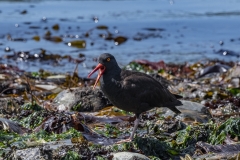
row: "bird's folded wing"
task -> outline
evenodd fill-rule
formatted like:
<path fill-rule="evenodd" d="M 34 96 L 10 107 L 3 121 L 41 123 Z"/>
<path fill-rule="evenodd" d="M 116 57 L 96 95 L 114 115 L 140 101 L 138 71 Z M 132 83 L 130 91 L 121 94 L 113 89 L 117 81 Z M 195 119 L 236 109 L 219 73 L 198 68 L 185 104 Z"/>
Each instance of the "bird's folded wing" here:
<path fill-rule="evenodd" d="M 130 75 L 125 77 L 123 81 L 122 82 L 122 87 L 125 91 L 126 94 L 126 92 L 131 96 L 137 96 L 139 99 L 140 100 L 144 102 L 151 103 L 151 105 L 162 105 L 176 101 L 175 97 L 162 85 L 157 81 L 151 77 L 147 75 L 136 74 L 132 74 Z"/>

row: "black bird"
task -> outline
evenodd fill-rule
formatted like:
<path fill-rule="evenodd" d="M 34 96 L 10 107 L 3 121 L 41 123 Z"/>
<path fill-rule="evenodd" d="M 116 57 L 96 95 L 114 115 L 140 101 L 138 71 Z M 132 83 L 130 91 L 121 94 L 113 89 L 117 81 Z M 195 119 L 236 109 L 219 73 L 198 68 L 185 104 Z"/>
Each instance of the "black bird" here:
<path fill-rule="evenodd" d="M 113 55 L 106 53 L 100 55 L 98 59 L 99 64 L 96 67 L 88 76 L 89 78 L 95 71 L 99 70 L 98 76 L 94 85 L 94 89 L 100 79 L 100 87 L 103 92 L 112 103 L 112 104 L 121 109 L 131 112 L 135 113 L 136 117 L 133 130 L 129 138 L 123 141 L 130 141 L 133 139 L 134 135 L 139 123 L 140 114 L 151 109 L 155 107 L 167 107 L 178 114 L 182 113 L 174 106 L 178 106 L 182 105 L 181 101 L 177 100 L 175 96 L 168 91 L 168 89 L 152 77 L 144 73 L 133 71 L 125 70 L 120 68 L 117 63 Z"/>

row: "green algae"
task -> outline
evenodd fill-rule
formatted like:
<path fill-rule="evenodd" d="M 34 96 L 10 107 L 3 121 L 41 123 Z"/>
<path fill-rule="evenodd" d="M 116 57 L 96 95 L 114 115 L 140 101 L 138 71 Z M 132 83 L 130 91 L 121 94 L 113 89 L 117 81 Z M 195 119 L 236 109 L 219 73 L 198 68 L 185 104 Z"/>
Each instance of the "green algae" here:
<path fill-rule="evenodd" d="M 239 140 L 240 136 L 240 118 L 230 118 L 227 120 L 219 126 L 215 125 L 213 126 L 213 130 L 211 134 L 210 133 L 209 141 L 210 143 L 215 145 L 220 144 L 222 144 L 226 138 L 228 136 L 232 138 L 233 138 L 237 137 Z"/>
<path fill-rule="evenodd" d="M 117 138 L 120 133 L 121 133 L 119 129 L 114 126 L 110 124 L 106 124 L 104 128 L 102 129 L 95 128 L 95 131 L 100 134 L 105 136 L 106 137 L 113 137 Z"/>
<path fill-rule="evenodd" d="M 31 144 L 28 142 L 33 142 L 36 144 L 40 144 L 52 141 L 57 141 L 65 139 L 70 139 L 76 137 L 80 137 L 81 135 L 82 134 L 78 131 L 72 128 L 67 131 L 60 134 L 49 133 L 43 130 L 38 131 L 40 132 L 21 135 L 12 132 L 4 131 L 0 130 L 0 140 L 1 140 L 0 144 L 0 148 L 2 148 L 2 149 L 10 146 L 12 147 L 14 146 L 19 149 L 25 148 L 29 146 L 28 144 Z"/>
<path fill-rule="evenodd" d="M 77 155 L 79 154 L 73 151 L 68 151 L 66 155 L 60 159 L 63 160 L 80 160 L 81 159 L 79 155 Z"/>
<path fill-rule="evenodd" d="M 43 108 L 41 106 L 34 102 L 33 104 L 31 103 L 26 103 L 22 106 L 20 107 L 25 110 L 29 110 L 38 111 L 43 110 Z"/>

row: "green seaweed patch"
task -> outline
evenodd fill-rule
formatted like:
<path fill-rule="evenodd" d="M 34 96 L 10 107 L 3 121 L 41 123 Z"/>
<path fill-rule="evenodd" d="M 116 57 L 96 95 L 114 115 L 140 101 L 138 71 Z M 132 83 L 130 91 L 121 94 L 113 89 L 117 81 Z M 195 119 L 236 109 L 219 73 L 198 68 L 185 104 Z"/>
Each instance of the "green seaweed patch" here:
<path fill-rule="evenodd" d="M 96 160 L 106 160 L 106 158 L 100 156 L 96 156 Z"/>
<path fill-rule="evenodd" d="M 1 142 L 0 143 L 0 147 L 1 149 L 4 148 L 11 146 L 11 147 L 15 147 L 19 149 L 22 149 L 31 146 L 42 145 L 40 144 L 52 141 L 56 141 L 65 139 L 69 139 L 77 137 L 80 137 L 82 134 L 78 131 L 73 128 L 70 128 L 69 130 L 60 134 L 49 133 L 43 130 L 38 131 L 40 132 L 34 133 L 21 135 L 14 133 L 6 131 L 0 131 L 0 138 Z"/>
<path fill-rule="evenodd" d="M 211 131 L 211 129 L 210 131 L 212 124 L 210 123 L 206 123 L 208 124 L 202 124 L 195 126 L 188 126 L 183 130 L 178 131 L 176 134 L 176 139 L 171 142 L 171 147 L 176 148 L 174 149 L 185 150 L 190 150 L 188 149 L 195 146 L 195 144 L 199 141 L 207 141 L 208 138 Z"/>
<path fill-rule="evenodd" d="M 153 156 L 149 156 L 150 160 L 162 160 L 160 158 Z"/>
<path fill-rule="evenodd" d="M 62 160 L 80 160 L 81 159 L 78 153 L 73 151 L 68 151 L 66 155 L 65 156 L 60 159 Z"/>
<path fill-rule="evenodd" d="M 144 138 L 140 137 L 138 137 L 134 139 L 134 143 L 136 144 L 136 147 L 140 149 L 144 154 L 145 155 L 149 156 L 153 156 L 161 158 L 165 158 L 171 156 L 172 154 L 174 149 L 171 147 L 170 143 L 165 141 L 161 141 L 154 137 L 148 137 Z M 178 150 L 176 150 L 173 152 L 179 154 L 178 153 Z"/>
<path fill-rule="evenodd" d="M 45 71 L 41 69 L 37 72 L 32 72 L 30 73 L 32 77 L 37 78 L 46 78 L 52 75 L 54 75 L 54 74 L 47 71 Z"/>
<path fill-rule="evenodd" d="M 191 126 L 187 126 L 186 129 L 179 131 L 178 130 L 176 141 L 175 141 L 177 145 L 183 145 L 183 147 L 186 147 L 188 140 L 189 140 L 193 137 L 190 137 L 193 135 L 190 135 L 191 130 Z"/>
<path fill-rule="evenodd" d="M 121 132 L 114 126 L 110 124 L 106 124 L 104 128 L 100 128 L 99 130 L 99 128 L 95 128 L 95 131 L 100 134 L 106 136 L 104 137 L 109 137 L 114 138 L 118 137 L 118 136 Z"/>
<path fill-rule="evenodd" d="M 131 62 L 126 66 L 125 65 L 124 69 L 137 71 L 141 72 L 146 73 L 146 72 L 153 73 L 153 70 L 150 70 L 149 67 L 142 65 L 136 62 Z"/>
<path fill-rule="evenodd" d="M 227 90 L 233 95 L 236 96 L 240 96 L 240 88 L 231 88 Z"/>
<path fill-rule="evenodd" d="M 233 139 L 236 137 L 239 139 L 240 137 L 240 118 L 230 118 L 225 122 L 220 125 L 221 126 L 214 125 L 212 133 L 211 133 L 209 138 L 209 142 L 214 145 L 222 144 L 226 138 L 228 136 Z"/>
<path fill-rule="evenodd" d="M 162 158 L 166 158 L 178 156 L 182 153 L 193 153 L 195 149 L 195 144 L 199 141 L 207 141 L 208 138 L 210 133 L 210 129 L 212 125 L 213 124 L 210 123 L 206 124 L 201 124 L 197 126 L 187 126 L 185 129 L 172 133 L 170 137 L 165 137 L 165 141 L 161 138 L 160 140 L 158 135 L 156 138 L 146 138 L 146 140 L 143 140 L 139 141 L 139 148 L 143 151 L 145 155 L 153 156 Z M 148 145 L 145 144 L 150 144 Z"/>
<path fill-rule="evenodd" d="M 73 106 L 72 109 L 73 111 L 77 111 L 81 109 L 82 105 L 82 102 L 79 102 Z"/>
<path fill-rule="evenodd" d="M 40 125 L 43 122 L 44 118 L 44 111 L 45 113 L 44 109 L 43 112 L 39 111 L 38 112 L 34 112 L 28 116 L 24 118 L 19 121 L 18 122 L 18 123 L 27 128 L 29 128 L 33 129 Z"/>
<path fill-rule="evenodd" d="M 43 139 L 48 142 L 52 141 L 56 141 L 65 139 L 69 139 L 79 137 L 82 135 L 81 133 L 73 128 L 70 128 L 69 130 L 60 134 L 51 133 L 45 132 L 47 131 L 41 130 L 41 131 L 37 133 L 31 134 L 31 138 L 35 139 L 36 140 Z"/>
<path fill-rule="evenodd" d="M 0 130 L 0 146 L 1 150 L 3 148 L 5 148 L 10 145 L 11 141 L 15 138 L 19 136 L 18 134 L 14 132 L 10 132 L 6 130 Z"/>
<path fill-rule="evenodd" d="M 36 103 L 31 104 L 33 103 L 26 103 L 22 106 L 21 107 L 22 109 L 27 110 L 39 111 L 43 109 L 41 106 Z"/>

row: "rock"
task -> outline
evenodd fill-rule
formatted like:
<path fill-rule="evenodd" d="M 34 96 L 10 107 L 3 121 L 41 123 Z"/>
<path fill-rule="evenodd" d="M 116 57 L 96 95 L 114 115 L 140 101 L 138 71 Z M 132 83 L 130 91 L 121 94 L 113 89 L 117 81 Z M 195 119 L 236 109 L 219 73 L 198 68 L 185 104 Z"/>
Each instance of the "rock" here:
<path fill-rule="evenodd" d="M 70 156 L 66 156 L 70 153 L 75 153 L 75 155 L 78 155 L 78 159 L 96 159 L 98 158 L 94 158 L 98 155 L 103 155 L 103 153 L 111 154 L 104 148 L 104 147 L 96 151 L 91 149 L 84 143 L 72 143 L 70 139 L 66 139 L 66 140 L 51 142 L 43 143 L 31 148 L 23 149 L 16 149 L 16 148 L 6 151 L 5 152 L 3 159 L 7 159 L 16 160 L 16 159 L 21 160 L 50 160 L 55 159 L 53 160 L 62 159 L 66 160 L 69 159 L 76 159 L 76 157 L 74 158 Z"/>
<path fill-rule="evenodd" d="M 0 118 L 0 129 L 7 130 L 11 132 L 14 132 L 19 134 L 23 134 L 28 132 L 28 129 L 23 127 L 18 124 L 14 122 L 4 118 Z"/>
<path fill-rule="evenodd" d="M 119 153 L 114 153 L 113 156 L 113 160 L 137 160 L 135 159 L 140 160 L 150 160 L 149 158 L 144 155 L 138 153 L 128 152 L 117 152 Z"/>
<path fill-rule="evenodd" d="M 239 53 L 236 52 L 231 50 L 224 49 L 220 49 L 217 51 L 213 51 L 216 53 L 220 55 L 227 56 L 232 56 L 239 57 Z"/>
<path fill-rule="evenodd" d="M 38 84 L 34 86 L 37 87 L 41 89 L 50 91 L 55 89 L 59 87 L 57 85 L 49 84 Z"/>
<path fill-rule="evenodd" d="M 200 73 L 199 78 L 212 73 L 222 73 L 227 72 L 230 68 L 231 67 L 226 65 L 220 64 L 216 64 L 212 66 L 209 66 L 201 70 Z"/>
<path fill-rule="evenodd" d="M 227 75 L 224 80 L 226 81 L 230 81 L 230 83 L 228 87 L 231 88 L 238 88 L 240 84 L 239 81 L 240 83 L 240 67 L 239 65 L 235 65 L 234 67 L 230 69 L 227 73 Z"/>
<path fill-rule="evenodd" d="M 65 90 L 59 93 L 55 99 L 54 100 L 52 104 L 54 106 L 59 110 L 72 110 L 81 112 L 86 111 L 97 111 L 107 106 L 111 106 L 111 104 L 109 100 L 103 95 L 102 91 L 97 88 L 93 90 L 92 88 L 88 87 L 84 88 L 76 88 Z"/>
<path fill-rule="evenodd" d="M 228 79 L 235 78 L 240 78 L 240 66 L 238 65 L 235 66 L 228 71 L 228 76 L 227 77 Z"/>
<path fill-rule="evenodd" d="M 210 118 L 212 117 L 210 113 L 207 108 L 203 105 L 199 103 L 189 101 L 181 100 L 181 101 L 183 105 L 181 106 L 177 106 L 177 108 L 183 113 L 179 115 L 180 119 L 184 122 L 185 121 L 195 122 L 196 121 L 202 123 L 207 123 Z M 174 116 L 175 113 L 170 110 L 166 108 L 162 109 L 165 110 L 165 114 L 163 114 L 164 117 L 173 116 Z"/>
<path fill-rule="evenodd" d="M 65 80 L 66 79 L 66 75 L 51 75 L 53 76 L 48 76 L 47 79 L 50 80 L 48 79 L 60 80 L 58 79 Z"/>
<path fill-rule="evenodd" d="M 0 117 L 6 117 L 8 115 L 15 114 L 19 112 L 20 106 L 21 105 L 23 104 L 23 99 L 19 98 L 15 98 L 7 97 L 5 98 L 0 98 L 0 112 L 1 116 Z"/>
<path fill-rule="evenodd" d="M 239 65 L 235 65 L 233 68 L 229 69 L 224 79 L 224 81 L 229 82 L 231 82 L 228 84 L 228 88 L 239 88 L 240 84 L 240 67 Z"/>
<path fill-rule="evenodd" d="M 62 140 L 64 141 L 49 142 L 33 148 L 22 149 L 14 151 L 13 150 L 8 153 L 8 158 L 11 159 L 37 160 L 44 160 L 53 159 L 54 156 L 59 156 L 60 154 L 58 150 L 59 148 L 63 147 L 63 148 L 68 146 L 75 147 L 77 147 L 73 144 L 72 144 L 70 140 Z M 61 153 L 66 153 L 66 151 L 62 150 Z M 5 158 L 7 158 L 6 156 Z"/>
<path fill-rule="evenodd" d="M 36 160 L 41 160 L 44 158 L 41 156 L 40 149 L 38 148 L 27 148 L 29 149 L 17 150 L 15 155 L 16 157 L 14 158 L 18 159 L 33 160 L 33 159 Z"/>
<path fill-rule="evenodd" d="M 204 151 L 206 153 L 219 153 L 234 152 L 240 152 L 240 144 L 238 143 L 233 143 L 233 142 L 229 144 L 227 144 L 221 145 L 223 144 L 216 145 L 212 145 L 205 142 L 202 142 L 200 141 L 196 143 L 196 147 L 202 151 Z"/>
<path fill-rule="evenodd" d="M 5 80 L 6 79 L 6 75 L 4 74 L 0 74 L 0 80 Z"/>
<path fill-rule="evenodd" d="M 239 88 L 240 84 L 240 79 L 238 78 L 232 78 L 229 85 L 227 86 L 230 88 Z"/>
<path fill-rule="evenodd" d="M 240 144 L 236 143 L 227 144 L 223 145 L 213 145 L 203 142 L 197 142 L 196 145 L 196 147 L 204 153 L 206 154 L 204 154 L 199 156 L 195 156 L 192 158 L 199 160 L 206 159 L 204 160 L 222 159 L 238 159 L 240 154 Z"/>

